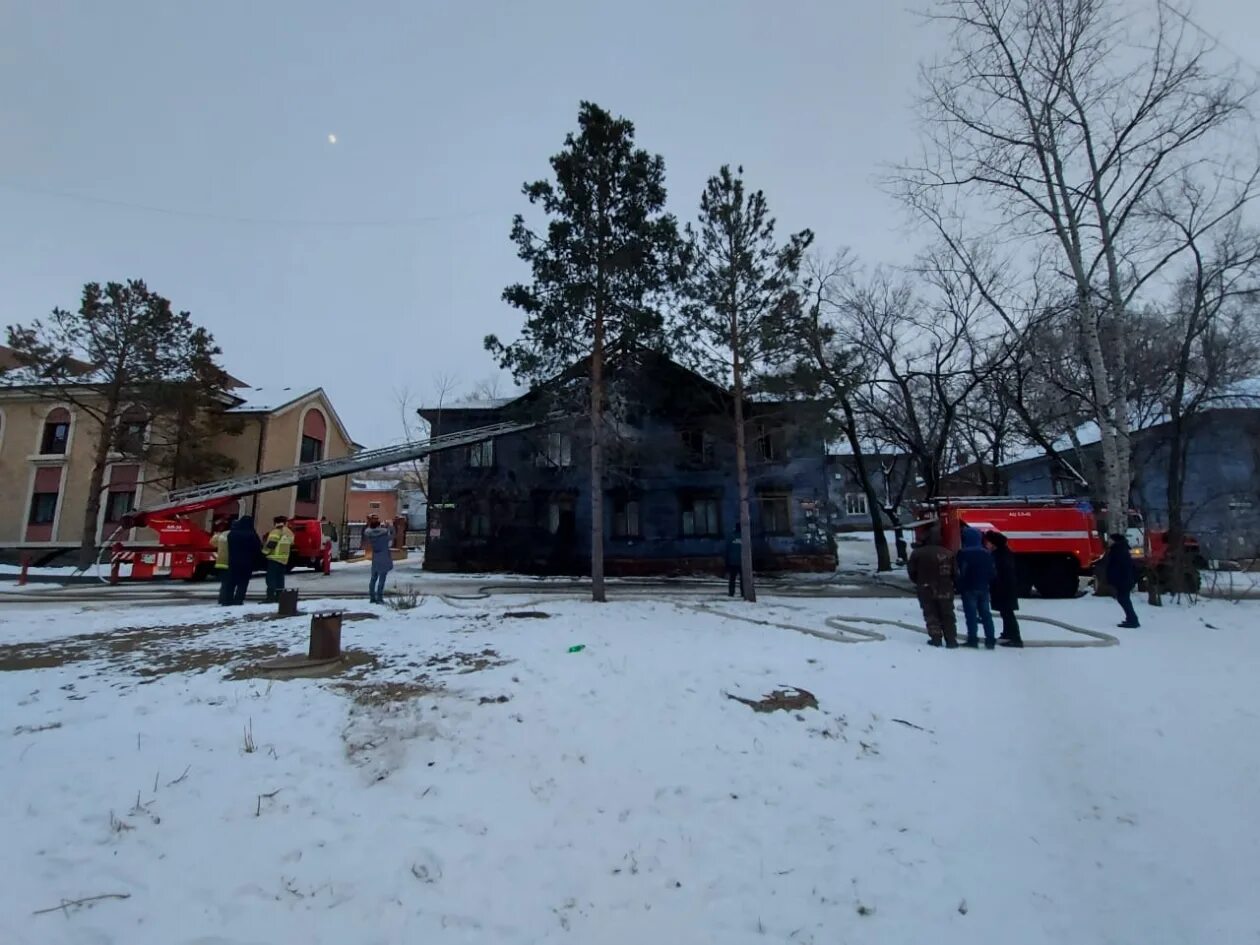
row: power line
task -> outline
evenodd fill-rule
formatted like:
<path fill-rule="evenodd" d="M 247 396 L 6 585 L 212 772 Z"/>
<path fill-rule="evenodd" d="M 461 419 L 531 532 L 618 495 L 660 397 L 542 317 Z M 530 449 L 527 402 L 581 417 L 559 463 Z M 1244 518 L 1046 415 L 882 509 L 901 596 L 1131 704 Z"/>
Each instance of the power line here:
<path fill-rule="evenodd" d="M 14 192 L 65 199 L 175 217 L 248 225 L 322 228 L 411 227 L 443 222 L 451 222 L 488 216 L 511 216 L 508 211 L 484 210 L 388 219 L 337 220 L 267 217 L 256 217 L 153 205 L 127 201 L 0 180 L 0 186 Z"/>

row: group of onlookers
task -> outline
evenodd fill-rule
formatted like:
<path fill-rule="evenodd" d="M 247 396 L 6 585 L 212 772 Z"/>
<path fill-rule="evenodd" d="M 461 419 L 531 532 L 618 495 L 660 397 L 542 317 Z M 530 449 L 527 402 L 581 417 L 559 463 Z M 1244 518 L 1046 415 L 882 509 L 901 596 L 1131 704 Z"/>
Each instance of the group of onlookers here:
<path fill-rule="evenodd" d="M 956 554 L 943 545 L 939 528 L 931 528 L 925 541 L 917 545 L 908 560 L 908 575 L 914 583 L 932 646 L 979 648 L 979 632 L 983 627 L 985 648 L 992 650 L 998 644 L 1019 649 L 1024 646 L 1016 613 L 1019 608 L 1019 583 L 1016 562 L 1005 535 L 995 530 L 983 532 L 965 525 L 961 532 L 961 548 Z M 1126 617 L 1119 627 L 1136 628 L 1140 625 L 1130 597 L 1137 580 L 1130 547 L 1123 534 L 1113 534 L 1105 557 L 1103 573 Z M 954 606 L 955 592 L 961 598 L 966 629 L 966 639 L 959 644 Z M 997 635 L 992 614 L 995 609 L 1002 618 L 1002 633 Z"/>
<path fill-rule="evenodd" d="M 255 531 L 252 516 L 245 515 L 230 524 L 218 522 L 211 538 L 216 550 L 215 569 L 220 581 L 219 604 L 223 606 L 243 605 L 258 556 L 262 556 L 265 561 L 266 600 L 274 603 L 285 586 L 285 579 L 295 538 L 286 516 L 275 516 L 272 529 L 261 539 Z M 371 603 L 384 603 L 384 590 L 386 578 L 393 565 L 391 549 L 395 533 L 391 525 L 382 525 L 378 516 L 370 515 L 363 533 L 363 546 L 372 554 L 369 594 Z"/>
<path fill-rule="evenodd" d="M 915 586 L 932 646 L 959 647 L 953 600 L 956 592 L 961 599 L 967 632 L 963 646 L 979 648 L 979 631 L 983 626 L 986 649 L 994 649 L 1000 640 L 1003 646 L 1022 647 L 1023 643 L 1016 614 L 1019 604 L 1015 562 L 1004 535 L 995 531 L 981 532 L 972 528 L 963 528 L 961 540 L 962 547 L 956 555 L 942 544 L 939 529 L 933 529 L 909 556 L 908 573 Z M 996 633 L 992 612 L 995 608 L 1002 618 L 1003 628 L 1000 637 Z"/>

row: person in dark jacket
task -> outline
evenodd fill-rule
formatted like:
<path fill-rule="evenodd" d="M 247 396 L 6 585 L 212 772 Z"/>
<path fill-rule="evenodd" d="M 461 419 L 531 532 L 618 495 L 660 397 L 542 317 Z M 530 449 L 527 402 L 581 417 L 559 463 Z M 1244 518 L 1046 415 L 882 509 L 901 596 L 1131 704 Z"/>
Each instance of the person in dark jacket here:
<path fill-rule="evenodd" d="M 1130 546 L 1124 534 L 1117 533 L 1110 535 L 1110 544 L 1106 554 L 1104 566 L 1107 583 L 1111 585 L 1114 595 L 1124 612 L 1125 620 L 1117 626 L 1123 628 L 1137 628 L 1141 626 L 1132 603 L 1131 595 L 1136 582 L 1136 571 L 1132 558 Z"/>
<path fill-rule="evenodd" d="M 962 547 L 957 556 L 957 587 L 962 600 L 967 630 L 967 638 L 964 645 L 973 648 L 978 648 L 978 624 L 983 624 L 985 635 L 985 647 L 990 650 L 996 647 L 995 630 L 990 605 L 990 586 L 996 572 L 993 556 L 983 547 L 981 533 L 976 529 L 968 527 L 962 530 Z"/>
<path fill-rule="evenodd" d="M 955 587 L 955 555 L 942 545 L 939 529 L 932 528 L 923 543 L 917 545 L 909 556 L 907 564 L 908 575 L 914 584 L 929 636 L 929 646 L 941 647 L 943 639 L 946 648 L 957 648 L 956 621 L 953 603 Z"/>
<path fill-rule="evenodd" d="M 1014 556 L 1009 548 L 1006 536 L 999 532 L 991 530 L 983 535 L 986 546 L 992 552 L 995 574 L 990 586 L 991 605 L 1002 617 L 1003 629 L 999 637 L 1000 645 L 1019 648 L 1024 647 L 1015 611 L 1019 609 L 1017 568 Z"/>
<path fill-rule="evenodd" d="M 244 601 L 251 576 L 262 549 L 261 541 L 255 530 L 252 516 L 246 515 L 236 520 L 229 529 L 227 541 L 228 553 L 228 581 L 231 586 L 230 605 L 241 605 Z"/>
<path fill-rule="evenodd" d="M 734 597 L 736 581 L 738 577 L 741 598 L 745 596 L 744 581 L 742 567 L 742 556 L 743 550 L 740 525 L 736 524 L 732 537 L 728 540 L 725 550 L 725 563 L 728 580 L 728 596 Z"/>

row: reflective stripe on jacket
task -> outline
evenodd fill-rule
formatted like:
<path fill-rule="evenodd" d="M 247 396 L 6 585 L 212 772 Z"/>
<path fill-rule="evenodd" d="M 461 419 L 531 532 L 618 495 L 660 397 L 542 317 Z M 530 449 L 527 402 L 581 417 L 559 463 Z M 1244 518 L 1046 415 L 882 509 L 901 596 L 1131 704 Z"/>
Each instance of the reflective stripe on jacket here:
<path fill-rule="evenodd" d="M 263 546 L 264 554 L 266 558 L 284 565 L 288 564 L 294 539 L 293 531 L 284 526 L 274 528 L 268 532 Z"/>
<path fill-rule="evenodd" d="M 215 570 L 226 570 L 229 566 L 229 559 L 228 536 L 227 531 L 221 531 L 211 536 L 211 541 L 215 548 Z"/>

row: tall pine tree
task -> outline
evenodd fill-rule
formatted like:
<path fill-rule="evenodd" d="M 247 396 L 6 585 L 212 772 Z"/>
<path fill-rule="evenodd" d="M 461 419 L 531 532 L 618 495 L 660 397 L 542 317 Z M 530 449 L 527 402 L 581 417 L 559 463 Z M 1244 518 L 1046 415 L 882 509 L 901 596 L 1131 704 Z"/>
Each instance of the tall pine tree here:
<path fill-rule="evenodd" d="M 742 539 L 742 579 L 745 600 L 757 599 L 753 586 L 745 409 L 746 390 L 751 375 L 774 364 L 785 351 L 786 328 L 801 309 L 795 284 L 803 256 L 814 237 L 809 229 L 793 235 L 782 245 L 775 243 L 775 220 L 770 216 L 763 192 L 746 192 L 741 166 L 733 173 L 727 164 L 705 184 L 697 225 L 687 227 L 691 268 L 685 289 L 689 300 L 685 309 L 689 355 L 699 370 L 728 386 L 732 395 L 738 490 L 738 514 Z"/>
<path fill-rule="evenodd" d="M 188 312 L 175 312 L 167 299 L 148 289 L 141 279 L 123 283 L 85 284 L 79 310 L 54 309 L 47 319 L 8 327 L 7 339 L 19 366 L 15 372 L 20 379 L 55 391 L 58 397 L 95 422 L 92 464 L 80 546 L 80 562 L 84 567 L 94 559 L 97 527 L 104 488 L 104 474 L 114 455 L 143 460 L 156 453 L 156 443 L 170 425 L 180 424 L 179 410 L 222 409 L 229 378 L 215 360 L 221 352 L 207 331 L 193 324 Z"/>
<path fill-rule="evenodd" d="M 579 106 L 579 132 L 567 134 L 563 149 L 550 160 L 555 179 L 526 184 L 523 189 L 531 204 L 540 205 L 549 218 L 545 237 L 534 233 L 520 214 L 514 220 L 511 235 L 520 256 L 532 269 L 533 283 L 508 286 L 502 298 L 526 314 L 522 337 L 508 346 L 492 335 L 484 344 L 519 381 L 536 381 L 550 377 L 571 363 L 589 355 L 589 408 L 591 487 L 591 567 L 593 600 L 604 601 L 603 427 L 605 354 L 608 347 L 660 342 L 664 333 L 660 300 L 676 281 L 682 248 L 675 219 L 665 212 L 664 160 L 635 147 L 633 123 L 586 101 Z"/>

